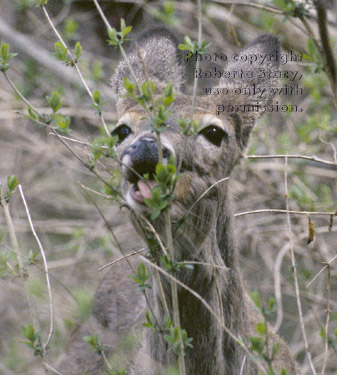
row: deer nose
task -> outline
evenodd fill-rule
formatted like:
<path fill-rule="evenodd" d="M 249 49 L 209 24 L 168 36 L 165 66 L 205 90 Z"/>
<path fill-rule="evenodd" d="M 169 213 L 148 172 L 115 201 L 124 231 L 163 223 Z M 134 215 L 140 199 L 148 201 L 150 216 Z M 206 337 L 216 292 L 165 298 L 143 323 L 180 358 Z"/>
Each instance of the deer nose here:
<path fill-rule="evenodd" d="M 134 170 L 140 175 L 149 174 L 150 176 L 154 174 L 156 165 L 159 161 L 158 150 L 158 145 L 155 139 L 146 137 L 141 138 L 127 148 L 122 155 L 122 160 L 124 156 L 128 155 L 130 157 L 127 158 L 129 166 Z M 168 148 L 164 146 L 162 149 L 164 159 L 168 159 L 171 153 Z M 133 172 L 131 175 L 126 177 L 130 180 L 139 179 Z"/>

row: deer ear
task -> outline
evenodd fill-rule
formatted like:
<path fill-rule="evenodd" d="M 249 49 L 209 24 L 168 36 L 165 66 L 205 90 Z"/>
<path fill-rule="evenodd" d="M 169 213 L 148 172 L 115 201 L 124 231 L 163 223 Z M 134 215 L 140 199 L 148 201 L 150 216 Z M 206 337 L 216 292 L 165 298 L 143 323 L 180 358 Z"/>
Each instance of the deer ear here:
<path fill-rule="evenodd" d="M 182 57 L 180 52 L 177 47 L 178 41 L 175 35 L 169 30 L 163 27 L 154 27 L 142 33 L 135 42 L 132 42 L 131 46 L 127 53 L 127 59 L 138 82 L 141 86 L 147 79 L 144 70 L 144 63 L 146 67 L 149 79 L 154 83 L 157 88 L 163 88 L 171 81 L 176 92 L 182 92 L 185 76 L 185 69 L 182 63 Z M 122 97 L 127 93 L 124 87 L 124 80 L 126 76 L 131 82 L 135 83 L 132 75 L 126 61 L 121 61 L 118 66 L 112 78 L 113 94 L 117 102 L 118 113 L 124 113 L 128 106 L 133 102 Z M 142 57 L 139 57 L 139 51 Z"/>
<path fill-rule="evenodd" d="M 248 144 L 250 134 L 254 126 L 256 121 L 265 111 L 266 106 L 270 104 L 275 92 L 272 88 L 277 86 L 277 74 L 272 74 L 279 69 L 280 44 L 277 38 L 269 34 L 262 34 L 239 53 L 233 56 L 233 60 L 225 69 L 231 77 L 229 78 L 221 77 L 220 86 L 227 89 L 228 95 L 223 97 L 225 102 L 221 103 L 222 113 L 228 115 L 232 118 L 235 128 L 236 137 L 239 144 L 242 149 L 246 148 Z"/>

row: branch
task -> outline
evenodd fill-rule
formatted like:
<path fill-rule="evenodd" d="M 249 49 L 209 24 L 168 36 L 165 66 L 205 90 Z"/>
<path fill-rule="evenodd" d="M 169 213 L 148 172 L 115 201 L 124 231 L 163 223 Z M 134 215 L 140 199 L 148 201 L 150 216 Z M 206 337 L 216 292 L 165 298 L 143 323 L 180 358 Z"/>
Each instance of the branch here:
<path fill-rule="evenodd" d="M 335 162 L 325 160 L 318 158 L 314 156 L 293 155 L 283 155 L 277 154 L 279 155 L 251 155 L 244 157 L 247 159 L 271 159 L 275 158 L 286 159 L 284 158 L 291 159 L 303 159 L 308 160 L 327 165 L 337 168 L 337 163 Z"/>
<path fill-rule="evenodd" d="M 282 214 L 287 213 L 285 214 L 302 215 L 309 216 L 313 215 L 322 216 L 337 216 L 337 210 L 334 212 L 319 212 L 299 211 L 294 211 L 278 209 L 259 209 L 261 210 L 256 210 L 239 213 L 238 213 L 233 216 L 237 217 L 254 214 L 267 213 L 278 213 Z"/>
<path fill-rule="evenodd" d="M 102 270 L 115 264 L 121 261 L 126 258 L 134 256 L 138 254 L 140 254 L 147 250 L 147 248 L 142 248 L 142 249 L 135 251 L 119 258 L 106 264 L 98 269 L 98 271 L 102 271 Z M 81 186 L 82 188 L 86 188 L 82 185 Z"/>
<path fill-rule="evenodd" d="M 275 8 L 252 2 L 244 1 L 237 1 L 217 0 L 211 0 L 211 2 L 219 3 L 225 5 L 233 5 L 246 6 L 264 10 L 267 11 L 277 14 L 282 15 L 287 14 L 287 12 L 282 11 Z"/>
<path fill-rule="evenodd" d="M 306 289 L 309 288 L 309 287 L 318 277 L 325 269 L 331 266 L 332 262 L 336 260 L 337 259 L 337 255 L 335 256 L 329 261 L 325 264 L 325 265 L 316 275 L 306 286 Z"/>
<path fill-rule="evenodd" d="M 45 275 L 46 275 L 47 286 L 49 297 L 50 320 L 50 328 L 48 336 L 43 348 L 44 352 L 46 352 L 51 339 L 53 334 L 54 321 L 53 302 L 53 298 L 51 290 L 51 285 L 49 276 L 48 265 L 44 250 L 42 245 L 38 237 L 34 228 L 29 210 L 21 185 L 19 184 L 18 186 L 22 200 L 24 204 L 29 223 L 34 237 L 38 245 L 43 259 Z"/>

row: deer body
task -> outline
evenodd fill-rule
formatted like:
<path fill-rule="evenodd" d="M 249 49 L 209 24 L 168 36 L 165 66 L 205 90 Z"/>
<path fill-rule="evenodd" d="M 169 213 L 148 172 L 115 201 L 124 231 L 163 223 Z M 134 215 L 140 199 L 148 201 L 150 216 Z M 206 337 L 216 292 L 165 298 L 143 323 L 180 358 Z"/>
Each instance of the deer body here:
<path fill-rule="evenodd" d="M 166 30 L 158 28 L 142 35 L 138 41 L 138 50 L 134 47 L 128 52 L 128 59 L 137 80 L 141 84 L 148 79 L 143 69 L 146 65 L 149 79 L 154 83 L 157 92 L 164 89 L 169 81 L 173 82 L 176 97 L 172 107 L 172 114 L 161 137 L 164 162 L 172 155 L 177 163 L 181 159 L 182 167 L 174 192 L 175 196 L 170 213 L 173 223 L 182 218 L 190 208 L 191 210 L 184 223 L 174 232 L 173 241 L 174 256 L 176 261 L 200 262 L 192 269 L 184 269 L 174 274 L 176 278 L 200 295 L 204 299 L 234 336 L 244 338 L 249 347 L 249 336 L 256 335 L 256 323 L 262 318 L 252 309 L 252 303 L 246 294 L 240 274 L 231 203 L 229 181 L 217 182 L 229 175 L 247 146 L 250 133 L 261 112 L 244 108 L 256 104 L 257 96 L 237 96 L 233 94 L 196 98 L 193 117 L 198 123 L 198 133 L 186 138 L 181 132 L 177 120 L 182 117 L 190 118 L 192 98 L 183 94 L 184 76 L 184 66 L 177 51 L 175 37 Z M 133 209 L 132 220 L 142 237 L 148 239 L 148 229 L 139 225 L 138 215 L 150 218 L 149 208 L 144 204 L 144 199 L 150 196 L 150 188 L 156 185 L 152 175 L 159 160 L 157 139 L 152 130 L 147 112 L 131 98 L 125 96 L 124 77 L 133 78 L 126 62 L 121 62 L 113 77 L 113 88 L 117 101 L 119 120 L 113 134 L 119 137 L 118 154 L 123 163 L 122 172 L 123 194 L 128 204 Z M 221 323 L 210 313 L 201 301 L 178 284 L 179 315 L 182 327 L 193 340 L 194 349 L 186 348 L 185 362 L 187 375 L 253 375 L 258 373 L 256 365 L 222 327 Z M 176 364 L 176 355 L 170 351 L 162 335 L 146 329 L 138 352 L 132 362 L 130 373 L 136 375 L 164 375 L 168 369 Z M 258 88 L 269 88 L 273 80 L 259 78 L 257 72 L 261 67 L 273 71 L 278 69 L 278 62 L 267 58 L 265 64 L 233 62 L 227 67 L 228 71 L 250 71 L 249 78 L 221 79 L 220 86 L 230 93 L 236 85 Z M 278 336 L 270 332 L 270 347 L 276 342 L 280 343 L 280 351 L 273 366 L 278 375 L 283 367 L 292 375 L 297 374 L 295 364 L 287 347 Z M 268 35 L 262 35 L 248 46 L 242 53 L 271 55 L 279 53 L 279 44 L 276 38 Z M 165 313 L 157 282 L 154 278 L 152 288 L 149 294 L 149 302 L 159 322 L 165 322 Z M 164 275 L 160 277 L 171 318 L 173 316 L 170 283 Z M 105 304 L 117 309 L 116 301 L 110 301 L 113 293 L 129 293 L 124 289 L 106 292 L 102 285 L 96 295 L 104 295 Z M 146 307 L 140 295 L 138 299 L 127 302 L 129 310 L 144 311 Z M 165 240 L 164 219 L 160 216 L 152 222 L 158 234 Z M 107 319 L 110 332 L 118 330 L 117 319 L 110 314 Z M 240 105 L 241 111 L 218 111 L 228 105 Z M 271 95 L 267 89 L 266 95 L 258 102 L 270 103 Z M 147 188 L 141 177 L 146 174 L 150 175 Z M 135 324 L 129 312 L 130 327 Z M 214 184 L 202 199 L 197 199 Z M 108 279 L 113 284 L 114 277 L 112 273 Z M 127 265 L 116 265 L 121 269 Z M 99 374 L 94 371 L 88 374 Z"/>

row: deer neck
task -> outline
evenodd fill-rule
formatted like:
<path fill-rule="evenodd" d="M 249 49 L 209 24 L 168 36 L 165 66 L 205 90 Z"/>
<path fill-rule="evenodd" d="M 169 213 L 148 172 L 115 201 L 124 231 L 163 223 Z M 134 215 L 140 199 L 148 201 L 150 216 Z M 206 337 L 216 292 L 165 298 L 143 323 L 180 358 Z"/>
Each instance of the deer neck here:
<path fill-rule="evenodd" d="M 185 288 L 178 285 L 178 296 L 181 327 L 187 331 L 188 336 L 193 336 L 194 348 L 186 348 L 186 358 L 187 374 L 232 374 L 237 372 L 236 365 L 242 362 L 242 353 L 238 347 L 224 331 L 222 326 L 213 314 L 217 315 L 229 330 L 236 335 L 244 336 L 246 329 L 246 316 L 241 277 L 238 269 L 235 240 L 232 225 L 232 212 L 226 198 L 222 204 L 218 204 L 212 229 L 201 245 L 197 248 L 183 236 L 174 243 L 174 251 L 179 254 L 180 260 L 201 262 L 193 265 L 193 270 L 183 268 L 180 272 L 176 272 L 174 276 L 198 294 L 200 299 L 193 295 Z M 153 290 L 153 297 L 161 320 L 164 321 L 165 312 L 162 306 L 158 285 L 155 283 Z M 170 282 L 166 279 L 162 278 L 165 296 L 171 317 L 173 316 Z M 205 306 L 205 302 L 212 307 L 212 313 Z M 157 358 L 161 362 L 169 362 L 169 359 Z M 211 357 L 205 361 L 205 355 Z"/>

